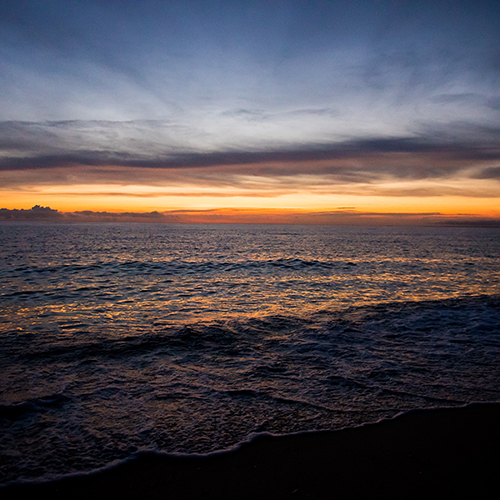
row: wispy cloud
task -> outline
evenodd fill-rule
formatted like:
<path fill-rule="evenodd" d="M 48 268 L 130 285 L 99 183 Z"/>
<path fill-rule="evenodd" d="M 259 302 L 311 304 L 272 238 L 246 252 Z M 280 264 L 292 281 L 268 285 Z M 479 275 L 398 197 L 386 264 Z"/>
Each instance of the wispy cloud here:
<path fill-rule="evenodd" d="M 42 123 L 6 122 L 1 123 L 3 154 L 0 158 L 0 168 L 5 186 L 20 185 L 28 180 L 23 176 L 16 176 L 15 172 L 44 170 L 43 175 L 30 175 L 31 183 L 111 183 L 157 185 L 189 183 L 203 185 L 231 186 L 246 189 L 252 188 L 252 177 L 274 180 L 284 188 L 299 184 L 313 186 L 318 182 L 328 185 L 356 183 L 369 184 L 387 180 L 403 181 L 429 179 L 452 179 L 456 177 L 478 179 L 497 179 L 500 162 L 500 128 L 457 124 L 455 137 L 449 128 L 446 136 L 435 129 L 425 135 L 409 137 L 375 137 L 320 144 L 286 145 L 274 149 L 248 151 L 235 149 L 211 152 L 190 151 L 180 140 L 178 144 L 164 132 L 169 131 L 168 124 L 151 121 L 129 122 L 78 122 L 43 122 Z M 266 186 L 254 179 L 254 188 L 264 190 Z"/>

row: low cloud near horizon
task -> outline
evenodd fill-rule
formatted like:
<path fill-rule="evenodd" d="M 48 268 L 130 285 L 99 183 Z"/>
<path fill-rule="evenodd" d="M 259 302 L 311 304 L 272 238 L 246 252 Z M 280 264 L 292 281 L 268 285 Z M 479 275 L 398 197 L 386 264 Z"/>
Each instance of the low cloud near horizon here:
<path fill-rule="evenodd" d="M 352 207 L 340 207 L 335 210 L 324 212 L 293 212 L 281 213 L 277 211 L 219 210 L 179 210 L 161 213 L 156 211 L 147 213 L 141 212 L 99 212 L 89 211 L 61 212 L 57 210 L 37 205 L 28 210 L 0 208 L 0 222 L 39 222 L 62 223 L 212 223 L 259 224 L 295 224 L 318 225 L 364 225 L 369 226 L 378 225 L 447 226 L 491 227 L 500 227 L 500 218 L 483 218 L 472 215 L 463 214 L 459 217 L 455 216 L 451 217 L 438 213 L 379 213 L 361 212 Z"/>

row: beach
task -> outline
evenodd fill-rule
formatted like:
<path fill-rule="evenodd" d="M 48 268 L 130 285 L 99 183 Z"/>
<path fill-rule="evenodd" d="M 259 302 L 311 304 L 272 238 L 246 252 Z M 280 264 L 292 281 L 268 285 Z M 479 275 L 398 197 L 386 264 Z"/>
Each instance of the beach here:
<path fill-rule="evenodd" d="M 111 499 L 159 498 L 170 499 L 270 499 L 301 498 L 316 499 L 371 498 L 483 498 L 498 481 L 500 433 L 500 404 L 473 404 L 464 408 L 416 410 L 386 421 L 338 431 L 314 432 L 281 437 L 261 435 L 233 451 L 205 456 L 167 456 L 144 454 L 106 471 L 39 484 L 10 485 L 0 490 L 3 500 L 25 497 Z"/>

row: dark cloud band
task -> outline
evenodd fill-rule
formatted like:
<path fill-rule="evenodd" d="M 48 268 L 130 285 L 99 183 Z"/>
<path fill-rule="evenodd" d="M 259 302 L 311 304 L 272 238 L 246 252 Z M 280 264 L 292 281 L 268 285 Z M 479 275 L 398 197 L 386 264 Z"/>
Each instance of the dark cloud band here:
<path fill-rule="evenodd" d="M 218 178 L 222 175 L 239 176 L 255 175 L 272 178 L 303 176 L 327 176 L 334 177 L 343 182 L 371 182 L 382 177 L 408 180 L 452 177 L 458 175 L 480 179 L 499 179 L 500 148 L 488 144 L 480 145 L 441 144 L 410 138 L 375 138 L 325 145 L 314 144 L 300 148 L 265 151 L 226 151 L 214 153 L 196 153 L 174 154 L 156 157 L 136 155 L 127 152 L 82 150 L 57 154 L 8 157 L 0 158 L 0 171 L 50 170 L 63 169 L 71 170 L 82 167 L 100 167 L 100 182 L 106 181 L 102 176 L 106 171 L 111 181 L 118 179 L 125 182 L 129 174 L 131 182 L 135 177 L 131 172 L 136 169 L 144 170 L 148 169 L 170 171 L 173 177 L 180 177 L 194 181 L 212 178 Z"/>

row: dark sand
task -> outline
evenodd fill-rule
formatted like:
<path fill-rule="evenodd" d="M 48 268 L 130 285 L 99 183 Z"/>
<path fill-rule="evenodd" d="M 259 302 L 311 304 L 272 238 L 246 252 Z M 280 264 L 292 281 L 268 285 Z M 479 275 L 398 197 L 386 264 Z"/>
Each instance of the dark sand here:
<path fill-rule="evenodd" d="M 235 451 L 208 457 L 162 457 L 145 455 L 108 471 L 44 484 L 8 486 L 0 489 L 0 498 L 4 500 L 24 498 L 77 499 L 95 500 L 102 499 L 280 499 L 284 498 L 297 499 L 389 498 L 393 499 L 498 498 L 500 481 L 500 404 L 478 404 L 463 408 L 415 411 L 386 422 L 334 432 L 321 432 L 283 437 L 261 437 Z"/>

